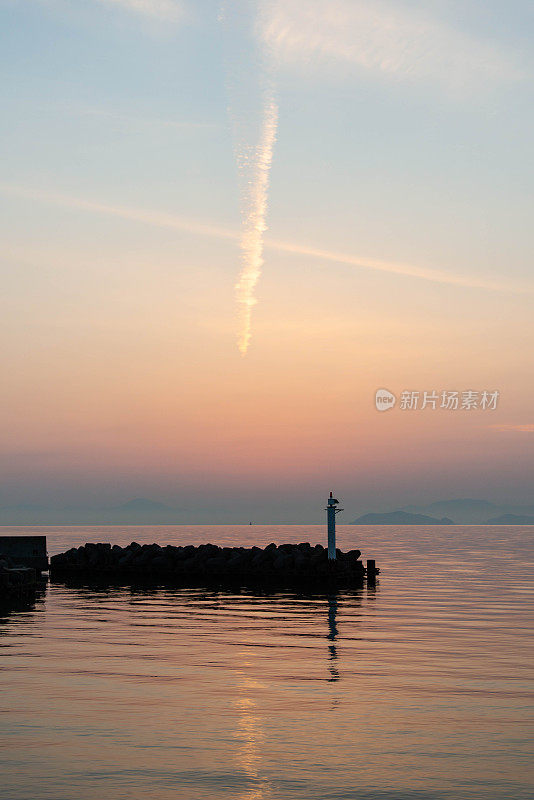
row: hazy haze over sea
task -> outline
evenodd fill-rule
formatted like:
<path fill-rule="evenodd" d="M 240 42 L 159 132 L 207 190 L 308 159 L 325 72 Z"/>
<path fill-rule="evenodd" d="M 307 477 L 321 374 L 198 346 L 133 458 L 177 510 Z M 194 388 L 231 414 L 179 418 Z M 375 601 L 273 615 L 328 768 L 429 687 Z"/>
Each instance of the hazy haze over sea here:
<path fill-rule="evenodd" d="M 528 771 L 532 734 L 532 529 L 527 527 L 339 527 L 339 546 L 361 548 L 363 558 L 375 557 L 382 571 L 377 588 L 318 595 L 210 592 L 199 590 L 72 587 L 52 582 L 34 606 L 0 614 L 3 704 L 0 797 L 11 800 L 142 800 L 220 800 L 525 800 L 532 797 L 532 771 Z M 51 554 L 88 541 L 245 544 L 291 541 L 325 542 L 324 526 L 179 526 L 15 529 L 17 533 L 46 533 Z"/>

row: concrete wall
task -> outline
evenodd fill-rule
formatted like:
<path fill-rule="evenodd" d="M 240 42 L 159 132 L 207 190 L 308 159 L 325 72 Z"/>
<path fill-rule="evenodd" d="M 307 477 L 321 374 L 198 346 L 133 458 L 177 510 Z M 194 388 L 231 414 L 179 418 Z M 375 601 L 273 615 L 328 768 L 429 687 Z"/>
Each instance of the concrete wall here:
<path fill-rule="evenodd" d="M 38 570 L 48 570 L 48 561 L 46 540 L 46 536 L 0 536 L 0 555 L 7 555 L 18 565 L 32 567 Z"/>

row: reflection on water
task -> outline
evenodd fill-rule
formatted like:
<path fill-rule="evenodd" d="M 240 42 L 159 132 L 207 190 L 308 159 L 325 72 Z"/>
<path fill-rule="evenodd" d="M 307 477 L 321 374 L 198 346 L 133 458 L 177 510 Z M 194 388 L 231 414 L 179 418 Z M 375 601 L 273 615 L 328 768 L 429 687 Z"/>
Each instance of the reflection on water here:
<path fill-rule="evenodd" d="M 337 595 L 332 594 L 328 596 L 328 622 L 329 632 L 327 636 L 328 641 L 332 643 L 328 646 L 329 654 L 329 664 L 330 680 L 335 681 L 339 680 L 339 672 L 336 663 L 338 656 L 335 642 L 338 632 L 336 624 L 337 610 Z"/>
<path fill-rule="evenodd" d="M 258 713 L 257 703 L 254 697 L 257 691 L 267 689 L 266 684 L 250 676 L 256 672 L 254 662 L 250 659 L 250 652 L 242 651 L 237 654 L 238 667 L 237 673 L 242 679 L 237 688 L 239 693 L 235 700 L 235 705 L 238 712 L 238 724 L 235 735 L 239 745 L 236 754 L 236 763 L 250 782 L 250 786 L 238 795 L 238 800 L 265 800 L 272 796 L 272 787 L 268 777 L 263 771 L 263 762 L 265 750 L 265 736 L 261 717 Z M 341 680 L 337 664 L 338 654 L 335 643 L 338 632 L 337 624 L 338 594 L 333 592 L 326 597 L 327 607 L 328 630 L 326 637 L 328 644 L 327 668 L 329 676 L 328 681 L 335 682 Z M 333 707 L 337 704 L 337 699 L 333 698 Z"/>
<path fill-rule="evenodd" d="M 430 533 L 405 529 L 341 529 L 347 546 L 359 546 L 384 568 L 376 587 L 314 595 L 52 584 L 37 602 L 0 613 L 3 753 L 1 759 L 0 797 L 4 800 L 222 800 L 525 800 L 532 797 L 530 763 L 532 676 L 532 552 L 527 529 L 470 529 L 436 529 Z M 278 532 L 225 529 L 198 532 L 199 540 L 232 541 L 314 540 L 315 532 L 291 527 Z M 167 528 L 123 533 L 130 539 L 182 542 L 190 532 Z M 50 550 L 57 550 L 60 537 L 110 538 L 67 529 L 55 533 Z"/>
<path fill-rule="evenodd" d="M 236 698 L 235 703 L 238 713 L 238 726 L 236 732 L 236 737 L 239 743 L 236 755 L 236 762 L 250 781 L 251 786 L 239 795 L 239 800 L 263 800 L 270 796 L 270 787 L 268 779 L 262 773 L 262 756 L 265 746 L 265 738 L 260 718 L 256 713 L 256 701 L 249 695 L 259 686 L 258 682 L 247 677 L 246 670 L 253 665 L 246 659 L 243 663 L 243 680 L 240 689 L 242 695 Z M 246 654 L 241 654 L 242 658 L 246 658 Z"/>

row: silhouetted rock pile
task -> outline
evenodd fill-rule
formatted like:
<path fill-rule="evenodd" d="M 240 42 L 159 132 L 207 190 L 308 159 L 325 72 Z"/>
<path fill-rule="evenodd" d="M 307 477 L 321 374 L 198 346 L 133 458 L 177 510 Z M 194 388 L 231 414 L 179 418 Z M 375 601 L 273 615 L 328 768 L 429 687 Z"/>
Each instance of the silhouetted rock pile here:
<path fill-rule="evenodd" d="M 264 548 L 220 547 L 212 544 L 180 546 L 141 545 L 133 542 L 125 547 L 101 543 L 89 543 L 51 557 L 51 570 L 53 575 L 82 576 L 152 580 L 184 583 L 215 582 L 275 583 L 289 586 L 300 583 L 320 583 L 332 579 L 351 584 L 361 583 L 365 573 L 358 549 L 344 553 L 338 550 L 336 562 L 329 562 L 326 549 L 321 545 L 312 546 L 308 543 L 277 545 L 273 543 Z"/>

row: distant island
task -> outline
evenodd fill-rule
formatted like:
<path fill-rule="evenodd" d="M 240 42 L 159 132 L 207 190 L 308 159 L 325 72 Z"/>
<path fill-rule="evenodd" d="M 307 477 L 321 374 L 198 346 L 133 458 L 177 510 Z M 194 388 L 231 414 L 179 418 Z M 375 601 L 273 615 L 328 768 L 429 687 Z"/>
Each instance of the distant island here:
<path fill-rule="evenodd" d="M 444 517 L 439 519 L 421 514 L 407 512 L 400 510 L 386 513 L 368 513 L 356 519 L 350 524 L 357 525 L 424 525 L 450 525 L 455 523 L 451 519 Z"/>
<path fill-rule="evenodd" d="M 519 515 L 511 514 L 505 514 L 488 520 L 486 524 L 497 525 L 534 525 L 534 516 Z"/>
<path fill-rule="evenodd" d="M 370 525 L 416 525 L 420 524 L 432 525 L 469 524 L 492 525 L 534 525 L 534 506 L 500 505 L 484 500 L 463 498 L 459 499 L 435 502 L 425 506 L 405 506 L 395 510 L 384 512 L 365 513 L 349 524 Z"/>
<path fill-rule="evenodd" d="M 417 506 L 413 505 L 403 506 L 400 510 L 410 513 L 423 514 L 434 517 L 447 517 L 457 524 L 531 524 L 534 517 L 534 505 L 523 506 L 518 504 L 492 502 L 480 499 L 463 498 L 439 501 L 426 505 Z M 495 522 L 494 519 L 507 517 L 508 521 Z M 519 523 L 519 518 L 531 518 L 528 522 Z"/>

